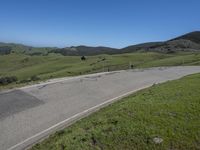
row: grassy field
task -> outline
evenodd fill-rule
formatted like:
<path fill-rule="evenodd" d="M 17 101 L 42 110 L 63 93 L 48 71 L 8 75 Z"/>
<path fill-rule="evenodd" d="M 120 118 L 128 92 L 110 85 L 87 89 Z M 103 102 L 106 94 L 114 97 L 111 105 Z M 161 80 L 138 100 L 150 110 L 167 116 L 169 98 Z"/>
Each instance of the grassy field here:
<path fill-rule="evenodd" d="M 86 61 L 81 61 L 79 56 L 65 56 L 54 54 L 50 54 L 46 56 L 31 56 L 19 54 L 13 54 L 0 56 L 0 77 L 7 76 L 15 76 L 20 80 L 18 81 L 29 80 L 33 76 L 37 76 L 41 80 L 45 80 L 53 78 L 78 75 L 99 72 L 110 70 L 114 70 L 127 69 L 129 68 L 129 62 L 132 62 L 135 68 L 151 67 L 162 66 L 187 65 L 200 65 L 200 53 L 182 53 L 168 54 L 149 52 L 144 53 L 134 53 L 115 55 L 107 55 L 89 56 Z M 0 86 L 0 89 L 12 87 L 21 86 L 25 84 L 14 84 L 16 83 L 4 86 Z"/>
<path fill-rule="evenodd" d="M 113 104 L 79 121 L 67 128 L 52 135 L 41 143 L 35 145 L 31 150 L 68 150 L 99 149 L 109 150 L 112 149 L 119 149 L 117 150 L 126 149 L 145 150 L 149 149 L 156 150 L 154 149 L 167 150 L 189 150 L 200 149 L 200 78 L 200 74 L 196 74 L 174 81 L 170 81 L 163 84 L 154 85 L 150 88 L 140 91 Z M 156 142 L 156 137 L 158 141 Z"/>

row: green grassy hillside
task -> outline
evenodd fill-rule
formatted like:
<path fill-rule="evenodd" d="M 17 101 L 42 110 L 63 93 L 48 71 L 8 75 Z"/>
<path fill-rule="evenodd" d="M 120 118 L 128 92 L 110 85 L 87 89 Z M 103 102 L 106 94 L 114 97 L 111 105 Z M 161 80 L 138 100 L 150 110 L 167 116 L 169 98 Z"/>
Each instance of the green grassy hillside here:
<path fill-rule="evenodd" d="M 44 150 L 48 149 L 55 150 L 87 150 L 95 150 L 102 149 L 107 150 L 114 149 L 157 150 L 190 150 L 200 149 L 200 98 L 200 74 L 196 74 L 175 81 L 171 81 L 163 84 L 155 85 L 153 87 L 140 91 L 93 114 L 81 120 L 67 128 L 56 133 L 41 143 L 35 145 L 31 150 Z"/>
<path fill-rule="evenodd" d="M 31 77 L 36 76 L 41 80 L 43 80 L 60 77 L 79 75 L 98 72 L 106 71 L 111 70 L 129 69 L 129 63 L 133 64 L 134 68 L 141 68 L 161 66 L 187 65 L 200 65 L 200 54 L 196 53 L 181 53 L 167 54 L 152 52 L 148 52 L 144 53 L 135 53 L 112 55 L 106 55 L 88 56 L 85 62 L 81 60 L 79 56 L 65 56 L 54 54 L 50 54 L 46 56 L 32 56 L 20 54 L 14 54 L 4 55 L 0 56 L 0 77 L 9 76 L 16 76 L 20 82 L 25 80 L 29 80 Z M 5 87 L 10 87 L 16 86 L 16 84 L 13 84 Z M 0 88 L 6 88 L 4 87 L 0 86 Z"/>

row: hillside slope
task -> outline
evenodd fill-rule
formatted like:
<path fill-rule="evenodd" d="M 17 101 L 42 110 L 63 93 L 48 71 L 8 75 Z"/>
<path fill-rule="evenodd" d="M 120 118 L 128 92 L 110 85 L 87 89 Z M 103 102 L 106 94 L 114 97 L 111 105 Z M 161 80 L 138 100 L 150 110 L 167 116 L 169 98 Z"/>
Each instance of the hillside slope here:
<path fill-rule="evenodd" d="M 189 33 L 182 36 L 178 37 L 174 39 L 171 40 L 181 40 L 179 39 L 189 40 L 198 44 L 200 44 L 200 31 L 195 31 L 190 33 Z"/>
<path fill-rule="evenodd" d="M 99 72 L 106 71 L 110 71 L 127 69 L 131 68 L 130 63 L 132 64 L 134 68 L 145 68 L 163 66 L 169 66 L 192 65 L 200 65 L 200 53 L 181 52 L 170 54 L 161 53 L 153 52 L 147 52 L 143 53 L 139 52 L 131 53 L 112 55 L 107 55 L 87 56 L 85 61 L 81 61 L 80 56 L 64 56 L 57 54 L 50 54 L 46 56 L 32 56 L 21 54 L 15 54 L 15 53 L 7 55 L 0 55 L 0 77 L 7 77 L 14 76 L 18 78 L 18 82 L 11 84 L 5 86 L 0 84 L 0 90 L 2 89 L 25 85 L 39 80 L 41 81 L 60 77 L 73 76 L 86 74 Z"/>
<path fill-rule="evenodd" d="M 22 54 L 23 52 L 23 54 L 34 55 L 44 55 L 53 50 L 54 49 L 56 48 L 54 47 L 36 47 L 28 46 L 21 44 L 10 43 L 6 43 L 0 42 L 0 55 L 3 54 L 18 53 Z"/>
<path fill-rule="evenodd" d="M 155 42 L 147 43 L 136 45 L 130 46 L 122 49 L 121 52 L 121 53 L 126 52 L 144 51 L 150 51 L 159 52 L 170 53 L 180 51 L 200 51 L 200 32 L 198 31 L 194 32 L 192 32 L 178 37 L 170 40 L 169 41 L 161 42 Z"/>

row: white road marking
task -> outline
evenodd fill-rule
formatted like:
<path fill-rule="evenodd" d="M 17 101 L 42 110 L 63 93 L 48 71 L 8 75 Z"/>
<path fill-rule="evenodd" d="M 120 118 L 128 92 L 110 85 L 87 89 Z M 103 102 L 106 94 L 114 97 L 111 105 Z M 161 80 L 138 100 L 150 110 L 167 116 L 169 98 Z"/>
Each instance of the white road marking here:
<path fill-rule="evenodd" d="M 95 110 L 102 107 L 103 106 L 112 102 L 119 99 L 129 95 L 135 92 L 149 87 L 153 85 L 152 83 L 151 85 L 145 86 L 141 88 L 136 89 L 123 94 L 114 98 L 108 100 L 102 103 L 92 107 L 79 113 L 75 114 L 75 115 L 60 122 L 50 127 L 49 128 L 42 131 L 32 136 L 17 144 L 9 148 L 8 150 L 13 150 L 25 143 L 39 136 L 40 136 L 45 133 L 50 131 L 55 128 L 58 127 L 63 124 L 63 125 L 69 121 L 77 118 L 78 117 L 79 117 Z"/>

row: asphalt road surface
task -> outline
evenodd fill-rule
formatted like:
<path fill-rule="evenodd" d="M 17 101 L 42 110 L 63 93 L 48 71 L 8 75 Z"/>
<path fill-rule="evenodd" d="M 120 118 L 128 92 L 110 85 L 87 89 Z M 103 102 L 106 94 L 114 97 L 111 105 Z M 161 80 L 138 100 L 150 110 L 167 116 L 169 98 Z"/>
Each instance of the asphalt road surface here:
<path fill-rule="evenodd" d="M 200 66 L 190 66 L 186 67 L 153 68 L 144 70 L 132 70 L 111 72 L 68 78 L 55 79 L 48 82 L 9 91 L 0 93 L 0 150 L 24 149 L 33 144 L 42 138 L 59 129 L 79 119 L 120 98 L 139 90 L 150 86 L 156 83 L 161 83 L 169 80 L 173 80 L 191 74 L 200 72 Z"/>

